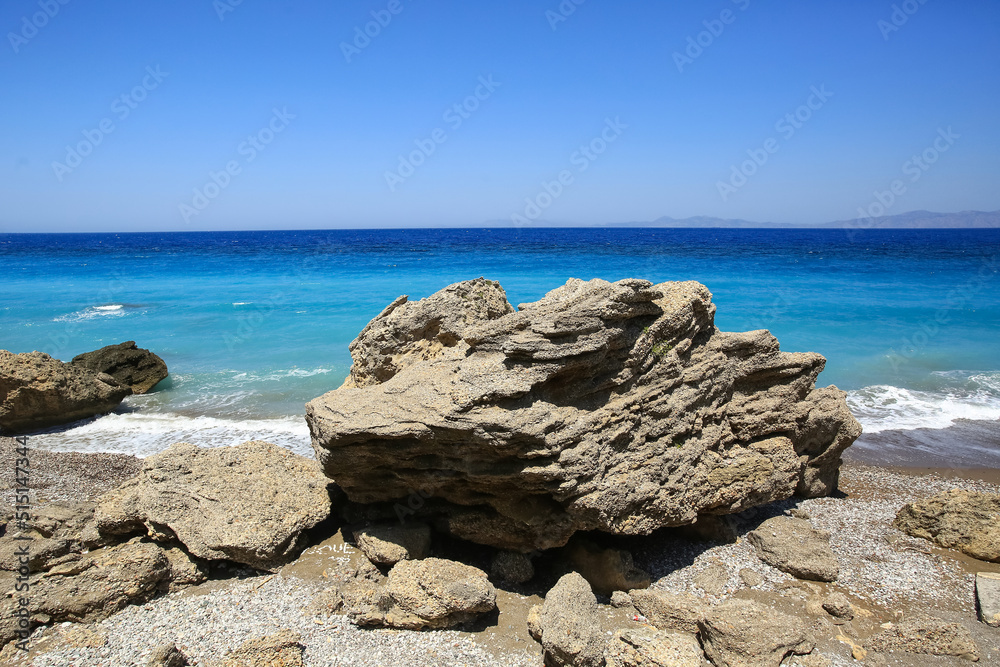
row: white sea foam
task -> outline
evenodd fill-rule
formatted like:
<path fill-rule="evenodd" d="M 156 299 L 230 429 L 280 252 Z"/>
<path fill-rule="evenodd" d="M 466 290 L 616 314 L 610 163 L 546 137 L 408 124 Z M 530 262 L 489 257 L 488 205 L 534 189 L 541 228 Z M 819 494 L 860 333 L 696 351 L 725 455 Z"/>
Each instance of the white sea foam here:
<path fill-rule="evenodd" d="M 60 322 L 71 322 L 84 320 L 88 320 L 101 317 L 118 317 L 126 315 L 129 309 L 123 304 L 106 304 L 108 305 L 93 306 L 65 315 L 54 318 L 53 321 Z"/>
<path fill-rule="evenodd" d="M 887 385 L 878 385 L 848 392 L 848 405 L 867 433 L 875 433 L 887 430 L 908 430 L 920 428 L 945 428 L 952 425 L 959 419 L 982 420 L 1000 420 L 1000 387 L 995 374 L 962 374 L 960 386 L 945 387 L 936 391 L 911 390 Z"/>
<path fill-rule="evenodd" d="M 204 447 L 232 446 L 251 440 L 265 440 L 305 456 L 313 456 L 308 429 L 303 416 L 262 419 L 244 419 L 234 420 L 203 416 L 192 417 L 171 413 L 153 413 L 133 412 L 107 415 L 63 431 L 35 435 L 31 440 L 34 447 L 57 451 L 102 452 L 124 453 L 144 457 L 163 450 L 173 443 L 184 441 Z"/>

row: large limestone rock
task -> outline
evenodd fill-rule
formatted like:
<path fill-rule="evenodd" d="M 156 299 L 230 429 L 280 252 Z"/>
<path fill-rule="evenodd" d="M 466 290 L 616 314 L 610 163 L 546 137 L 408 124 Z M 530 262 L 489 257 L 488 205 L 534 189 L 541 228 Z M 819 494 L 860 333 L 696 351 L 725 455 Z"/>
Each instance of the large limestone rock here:
<path fill-rule="evenodd" d="M 710 609 L 704 618 L 699 622 L 701 639 L 706 655 L 716 667 L 743 667 L 749 665 L 764 667 L 779 667 L 787 656 L 809 654 L 816 645 L 807 630 L 806 621 L 776 611 L 772 608 L 749 600 L 731 599 Z"/>
<path fill-rule="evenodd" d="M 351 347 L 355 363 L 346 385 L 306 405 L 313 445 L 326 473 L 357 503 L 380 504 L 386 517 L 415 513 L 436 521 L 437 527 L 471 541 L 524 552 L 561 546 L 577 531 L 594 530 L 626 535 L 645 535 L 660 527 L 691 524 L 704 515 L 731 513 L 798 494 L 825 496 L 836 488 L 841 454 L 861 432 L 837 388 L 815 389 L 815 381 L 826 360 L 813 353 L 783 353 L 769 332 L 723 333 L 715 328 L 711 294 L 703 285 L 691 282 L 654 284 L 641 280 L 570 282 L 513 313 L 500 286 L 481 279 L 453 285 L 417 303 L 400 297 L 368 325 Z"/>
<path fill-rule="evenodd" d="M 468 622 L 496 609 L 496 589 L 489 582 L 486 573 L 474 567 L 445 559 L 429 558 L 418 561 L 402 560 L 393 566 L 384 585 L 380 587 L 376 582 L 356 582 L 359 590 L 343 592 L 348 615 L 359 626 L 380 626 L 416 630 L 428 628 L 441 629 Z"/>
<path fill-rule="evenodd" d="M 607 639 L 601 628 L 596 598 L 587 581 L 578 573 L 570 573 L 562 577 L 546 595 L 544 603 L 539 607 L 534 607 L 528 619 L 530 632 L 542 644 L 546 666 L 599 667 L 605 664 L 604 656 Z"/>
<path fill-rule="evenodd" d="M 830 547 L 830 533 L 813 529 L 809 521 L 798 518 L 779 516 L 767 520 L 747 535 L 748 540 L 755 548 L 758 556 L 763 562 L 801 579 L 829 582 L 835 581 L 839 574 L 839 564 Z"/>
<path fill-rule="evenodd" d="M 954 489 L 905 506 L 898 512 L 894 522 L 895 527 L 912 536 L 931 540 L 943 547 L 957 549 L 977 559 L 1000 563 L 1000 495 L 973 492 Z"/>
<path fill-rule="evenodd" d="M 130 387 L 135 394 L 143 394 L 149 392 L 154 386 L 168 375 L 166 363 L 157 355 L 146 349 L 138 348 L 134 341 L 128 341 L 116 345 L 112 345 L 74 357 L 70 363 L 76 366 L 88 369 L 96 373 L 104 373 L 112 377 L 121 385 Z"/>
<path fill-rule="evenodd" d="M 329 516 L 331 509 L 328 484 L 315 462 L 267 442 L 251 441 L 238 446 L 207 449 L 179 442 L 162 452 L 147 458 L 139 475 L 118 489 L 102 496 L 95 511 L 95 525 L 101 534 L 110 536 L 144 532 L 157 541 L 180 541 L 193 556 L 209 560 L 226 559 L 269 571 L 292 559 L 305 547 L 304 531 L 314 527 Z"/>
<path fill-rule="evenodd" d="M 124 398 L 132 393 L 129 387 L 121 384 L 108 375 L 95 373 L 85 368 L 64 363 L 41 352 L 16 354 L 0 349 L 0 433 L 18 434 L 67 423 L 110 412 L 116 408 Z"/>

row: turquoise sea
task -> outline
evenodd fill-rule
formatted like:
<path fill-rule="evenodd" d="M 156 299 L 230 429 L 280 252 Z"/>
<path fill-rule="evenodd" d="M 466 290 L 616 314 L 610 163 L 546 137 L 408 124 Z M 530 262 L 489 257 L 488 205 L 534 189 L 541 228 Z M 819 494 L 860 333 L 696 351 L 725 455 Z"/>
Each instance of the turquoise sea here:
<path fill-rule="evenodd" d="M 60 359 L 129 339 L 165 358 L 172 375 L 151 395 L 130 397 L 117 413 L 33 437 L 34 446 L 61 450 L 126 452 L 145 456 L 181 439 L 203 445 L 228 445 L 259 437 L 310 455 L 303 403 L 341 384 L 351 363 L 347 346 L 364 325 L 400 293 L 419 299 L 453 282 L 483 276 L 501 282 L 513 304 L 535 300 L 570 278 L 698 280 L 710 287 L 718 307 L 717 324 L 723 330 L 770 329 L 787 351 L 817 351 L 829 359 L 820 381 L 848 390 L 850 404 L 874 448 L 879 433 L 903 435 L 961 463 L 1000 465 L 1000 442 L 995 429 L 1000 411 L 1000 230 L 914 230 L 544 229 L 489 229 L 0 235 L 0 347 L 15 352 L 42 350 Z M 970 422 L 987 428 L 975 442 L 923 436 Z"/>

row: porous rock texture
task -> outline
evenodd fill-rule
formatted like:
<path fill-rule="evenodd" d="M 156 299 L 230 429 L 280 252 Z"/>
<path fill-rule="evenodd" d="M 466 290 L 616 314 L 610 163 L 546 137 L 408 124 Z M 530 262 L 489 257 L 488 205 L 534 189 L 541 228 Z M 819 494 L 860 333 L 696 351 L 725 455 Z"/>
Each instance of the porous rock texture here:
<path fill-rule="evenodd" d="M 94 515 L 97 531 L 104 536 L 119 536 L 140 532 L 159 542 L 180 541 L 191 555 L 208 560 L 230 560 L 266 570 L 274 569 L 297 556 L 305 546 L 305 532 L 330 516 L 331 506 L 328 484 L 315 462 L 267 442 L 251 441 L 235 447 L 202 448 L 186 443 L 176 443 L 164 451 L 146 458 L 138 476 L 100 498 Z"/>
<path fill-rule="evenodd" d="M 814 529 L 808 520 L 793 517 L 777 516 L 766 520 L 756 529 L 747 534 L 747 539 L 755 548 L 758 556 L 763 562 L 801 579 L 829 582 L 835 581 L 839 574 L 839 563 L 830 546 L 830 533 Z"/>
<path fill-rule="evenodd" d="M 894 527 L 912 536 L 931 540 L 943 547 L 957 549 L 974 558 L 987 561 L 1000 562 L 1000 495 L 953 489 L 905 506 L 899 510 L 894 521 Z"/>
<path fill-rule="evenodd" d="M 714 326 L 714 308 L 708 288 L 696 282 L 652 283 L 634 278 L 617 282 L 572 280 L 514 312 L 499 284 L 479 279 L 456 284 L 416 303 L 400 297 L 368 324 L 351 346 L 354 365 L 345 385 L 307 404 L 307 420 L 318 459 L 352 502 L 383 506 L 385 517 L 397 516 L 400 508 L 435 521 L 436 527 L 470 541 L 523 552 L 562 546 L 577 531 L 597 530 L 618 535 L 645 535 L 661 527 L 691 524 L 701 515 L 727 514 L 798 494 L 813 498 L 835 491 L 842 453 L 861 432 L 847 408 L 844 393 L 834 387 L 814 388 L 826 360 L 816 353 L 781 353 L 777 340 L 766 331 L 723 333 Z M 421 497 L 418 510 L 406 501 Z"/>
<path fill-rule="evenodd" d="M 88 369 L 96 373 L 105 373 L 111 376 L 121 385 L 129 386 L 134 394 L 143 394 L 148 392 L 159 382 L 168 376 L 167 364 L 159 356 L 146 349 L 138 348 L 134 341 L 127 341 L 119 344 L 111 345 L 74 357 L 70 363 L 76 366 Z"/>
<path fill-rule="evenodd" d="M 359 591 L 345 591 L 344 599 L 349 617 L 359 626 L 377 626 L 416 630 L 427 628 L 445 628 L 471 621 L 496 609 L 496 590 L 489 581 L 486 573 L 474 567 L 446 559 L 429 558 L 422 560 L 401 560 L 391 569 L 385 582 L 379 588 L 379 582 L 359 583 Z"/>
<path fill-rule="evenodd" d="M 85 368 L 62 362 L 42 352 L 16 354 L 0 349 L 0 433 L 11 434 L 24 433 L 111 412 L 133 391 L 107 374 L 99 374 Z"/>
<path fill-rule="evenodd" d="M 528 620 L 530 633 L 542 644 L 546 666 L 600 667 L 606 663 L 604 657 L 607 640 L 601 628 L 596 598 L 586 580 L 577 573 L 573 572 L 563 576 L 546 595 L 544 603 L 533 608 Z"/>

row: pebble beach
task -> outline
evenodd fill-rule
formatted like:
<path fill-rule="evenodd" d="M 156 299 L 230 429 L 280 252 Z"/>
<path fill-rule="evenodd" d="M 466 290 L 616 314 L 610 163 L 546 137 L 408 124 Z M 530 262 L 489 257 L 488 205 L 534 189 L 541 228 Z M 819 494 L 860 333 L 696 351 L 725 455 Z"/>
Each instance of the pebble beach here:
<path fill-rule="evenodd" d="M 245 640 L 287 630 L 300 635 L 305 666 L 337 665 L 376 666 L 541 665 L 541 651 L 525 632 L 526 612 L 545 590 L 502 590 L 499 617 L 483 626 L 461 631 L 415 631 L 358 628 L 341 615 L 322 613 L 317 604 L 333 569 L 323 567 L 323 548 L 314 547 L 274 575 L 241 568 L 193 588 L 162 596 L 140 606 L 131 606 L 105 620 L 91 624 L 58 624 L 35 629 L 27 655 L 10 645 L 0 656 L 5 664 L 43 667 L 144 665 L 157 645 L 174 642 L 195 665 L 212 665 Z M 975 621 L 974 572 L 1000 572 L 1000 564 L 983 563 L 904 534 L 892 527 L 893 518 L 901 505 L 953 488 L 998 494 L 1000 487 L 987 481 L 953 476 L 945 470 L 917 475 L 852 462 L 842 471 L 841 492 L 835 497 L 784 501 L 738 515 L 738 532 L 748 531 L 770 516 L 794 512 L 831 533 L 831 546 L 842 567 L 836 585 L 800 581 L 761 562 L 743 536 L 734 543 L 701 542 L 668 530 L 628 541 L 638 565 L 654 575 L 652 587 L 672 592 L 691 591 L 713 604 L 735 595 L 779 593 L 779 601 L 787 601 L 787 611 L 808 613 L 806 599 L 812 594 L 844 591 L 855 607 L 871 614 L 875 626 L 922 612 L 965 625 L 972 632 L 986 665 L 1000 661 L 1000 632 Z M 142 460 L 121 455 L 49 453 L 31 450 L 34 497 L 39 500 L 91 500 L 137 473 Z M 818 642 L 818 651 L 835 666 L 857 664 L 847 643 L 829 637 Z M 891 665 L 967 665 L 959 658 L 893 654 Z M 11 462 L 12 438 L 0 441 L 0 466 Z M 623 610 L 601 606 L 608 617 L 623 621 Z"/>

